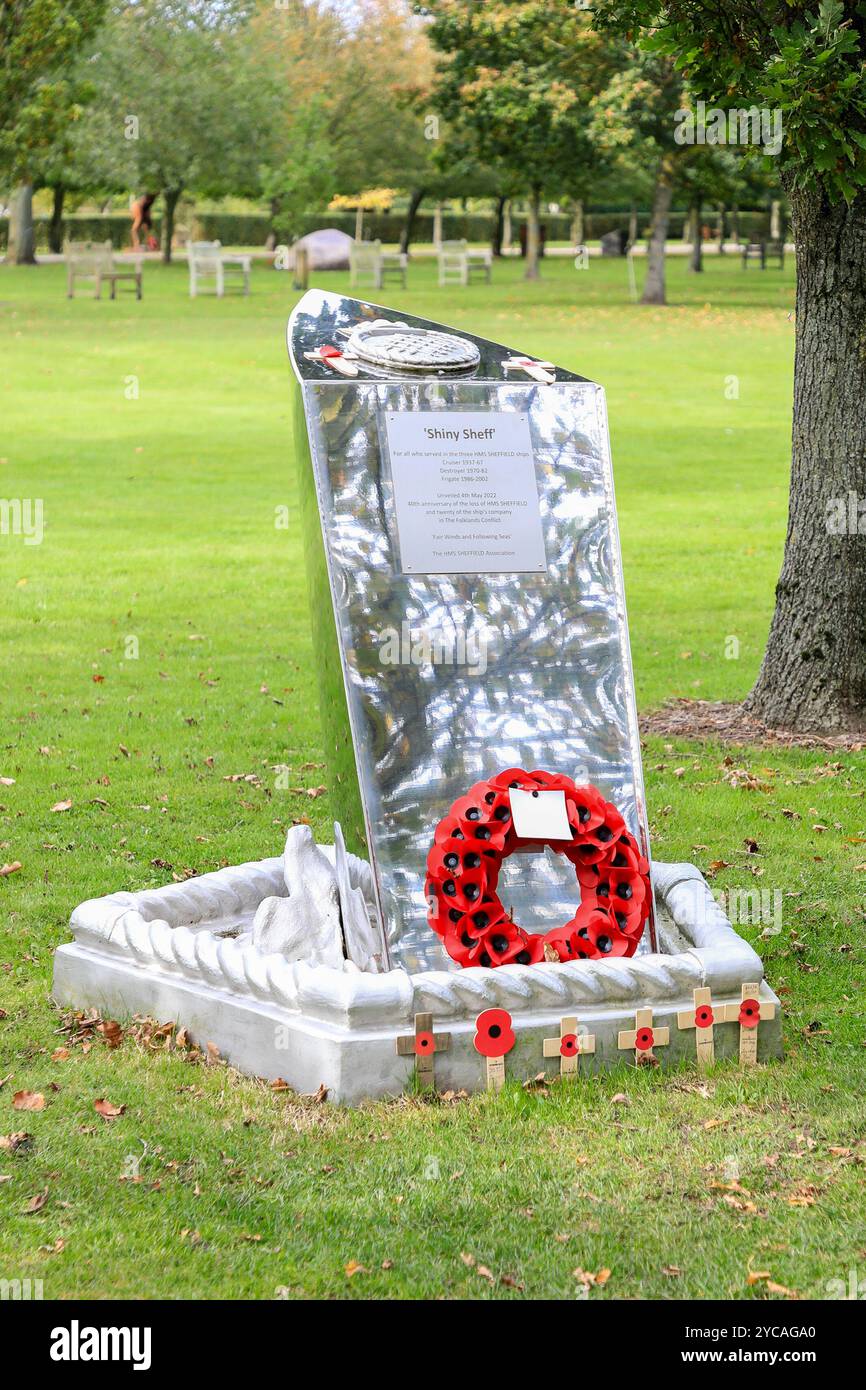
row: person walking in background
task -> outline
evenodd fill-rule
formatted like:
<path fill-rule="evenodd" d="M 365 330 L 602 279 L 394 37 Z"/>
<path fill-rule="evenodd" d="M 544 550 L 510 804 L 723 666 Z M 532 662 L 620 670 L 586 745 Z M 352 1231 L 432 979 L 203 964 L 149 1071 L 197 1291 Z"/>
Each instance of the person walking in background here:
<path fill-rule="evenodd" d="M 151 210 L 157 196 L 156 194 L 146 193 L 133 200 L 130 210 L 132 219 L 132 242 L 134 251 L 141 249 L 140 235 L 141 229 L 145 229 L 148 249 L 156 249 L 156 243 L 152 230 L 152 219 Z"/>

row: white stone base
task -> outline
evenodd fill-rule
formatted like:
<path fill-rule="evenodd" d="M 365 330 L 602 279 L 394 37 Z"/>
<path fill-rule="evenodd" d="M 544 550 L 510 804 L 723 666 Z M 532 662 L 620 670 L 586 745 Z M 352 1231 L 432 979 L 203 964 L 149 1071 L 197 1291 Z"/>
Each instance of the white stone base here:
<path fill-rule="evenodd" d="M 488 1006 L 510 1011 L 517 1043 L 506 1059 L 507 1075 L 520 1079 L 559 1072 L 559 1057 L 544 1059 L 541 1040 L 558 1034 L 562 1015 L 576 1015 L 580 1031 L 596 1035 L 595 1052 L 579 1059 L 581 1074 L 633 1062 L 633 1053 L 618 1050 L 619 1031 L 633 1028 L 636 1008 L 652 1007 L 654 1026 L 670 1028 L 670 1045 L 655 1049 L 662 1067 L 695 1057 L 695 1032 L 677 1029 L 677 1011 L 691 1009 L 694 988 L 709 986 L 717 1019 L 722 1004 L 739 1002 L 742 984 L 764 980 L 759 956 L 733 930 L 697 869 L 689 865 L 654 865 L 654 878 L 662 951 L 630 959 L 434 972 L 412 976 L 398 969 L 378 975 L 286 962 L 280 955 L 261 955 L 249 941 L 248 928 L 260 900 L 285 891 L 279 858 L 226 870 L 148 892 L 115 895 L 83 904 L 71 917 L 75 942 L 60 947 L 55 956 L 54 997 L 60 1004 L 96 1008 L 118 1018 L 138 1012 L 185 1027 L 194 1042 L 215 1044 L 223 1058 L 244 1072 L 270 1079 L 282 1078 L 300 1092 L 314 1092 L 324 1083 L 332 1101 L 353 1104 L 367 1098 L 397 1095 L 413 1083 L 414 1058 L 397 1054 L 395 1039 L 413 1031 L 414 1013 L 432 1013 L 436 1031 L 450 1034 L 450 1047 L 435 1056 L 436 1088 L 475 1091 L 486 1086 L 486 1063 L 473 1046 L 476 1015 Z M 779 1001 L 764 981 L 760 998 L 776 1005 L 776 1018 L 761 1023 L 758 1034 L 759 1061 L 782 1055 Z M 736 1057 L 739 1049 L 739 1025 L 715 1024 L 715 1058 Z"/>

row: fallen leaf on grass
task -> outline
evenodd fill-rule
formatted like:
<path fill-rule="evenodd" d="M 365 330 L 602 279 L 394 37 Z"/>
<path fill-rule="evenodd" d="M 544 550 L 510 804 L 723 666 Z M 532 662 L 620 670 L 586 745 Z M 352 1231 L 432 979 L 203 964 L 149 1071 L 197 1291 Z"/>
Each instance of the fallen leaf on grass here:
<path fill-rule="evenodd" d="M 34 1142 L 33 1137 L 30 1133 L 22 1131 L 6 1135 L 0 1135 L 0 1150 L 12 1152 L 16 1152 L 20 1150 L 26 1151 L 32 1147 Z"/>
<path fill-rule="evenodd" d="M 117 1021 L 109 1019 L 101 1022 L 97 1026 L 97 1030 L 103 1037 L 109 1048 L 113 1050 L 119 1046 L 123 1039 L 123 1030 L 121 1026 Z"/>
<path fill-rule="evenodd" d="M 0 785 L 5 786 L 12 786 L 16 784 L 16 779 L 4 776 L 0 778 Z"/>
<path fill-rule="evenodd" d="M 14 1093 L 12 1100 L 13 1108 L 17 1110 L 40 1111 L 45 1108 L 45 1096 L 41 1093 L 35 1093 L 25 1090 L 21 1090 Z"/>
<path fill-rule="evenodd" d="M 328 1090 L 324 1083 L 320 1083 L 319 1087 L 315 1093 L 307 1093 L 302 1095 L 300 1099 L 308 1100 L 318 1104 L 322 1104 L 327 1100 Z"/>
<path fill-rule="evenodd" d="M 631 1101 L 626 1093 L 616 1093 L 611 1100 L 611 1104 L 616 1105 L 631 1106 Z"/>
<path fill-rule="evenodd" d="M 794 1300 L 799 1299 L 800 1295 L 795 1291 L 773 1281 L 769 1270 L 749 1273 L 747 1282 L 750 1287 L 762 1282 L 768 1293 Z"/>
<path fill-rule="evenodd" d="M 361 1263 L 355 1260 L 350 1260 L 344 1267 L 344 1272 L 348 1278 L 352 1278 L 358 1274 L 369 1272 Z"/>
<path fill-rule="evenodd" d="M 730 1193 L 723 1195 L 722 1201 L 734 1209 L 743 1213 L 752 1215 L 757 1214 L 758 1210 L 756 1204 L 750 1201 L 743 1201 L 738 1197 Z"/>
<path fill-rule="evenodd" d="M 662 1272 L 665 1276 L 672 1277 L 679 1277 L 683 1272 L 681 1267 L 674 1265 L 667 1265 L 662 1267 Z"/>
<path fill-rule="evenodd" d="M 64 812 L 72 808 L 73 803 L 71 799 L 67 799 L 62 801 L 57 802 L 50 808 L 52 812 Z"/>
<path fill-rule="evenodd" d="M 22 862 L 17 860 L 4 864 L 0 867 L 0 877 L 5 877 L 21 870 L 22 868 Z"/>
<path fill-rule="evenodd" d="M 30 1199 L 22 1209 L 22 1214 L 34 1214 L 40 1211 L 45 1205 L 48 1199 L 48 1194 L 49 1190 L 46 1187 L 42 1192 L 37 1194 Z"/>
<path fill-rule="evenodd" d="M 66 1241 L 62 1238 L 58 1237 L 52 1245 L 44 1245 L 39 1247 L 39 1252 L 48 1255 L 61 1253 L 65 1247 Z"/>
<path fill-rule="evenodd" d="M 55 1049 L 55 1050 L 51 1055 L 51 1061 L 58 1062 L 68 1060 L 70 1053 L 68 1048 L 62 1046 Z"/>
<path fill-rule="evenodd" d="M 594 1273 L 586 1271 L 579 1267 L 572 1271 L 572 1276 L 586 1288 L 606 1285 L 611 1275 L 611 1270 L 606 1268 Z"/>
<path fill-rule="evenodd" d="M 116 1106 L 104 1098 L 100 1098 L 94 1101 L 94 1107 L 97 1112 L 107 1120 L 112 1120 L 124 1114 L 126 1108 L 125 1104 Z"/>

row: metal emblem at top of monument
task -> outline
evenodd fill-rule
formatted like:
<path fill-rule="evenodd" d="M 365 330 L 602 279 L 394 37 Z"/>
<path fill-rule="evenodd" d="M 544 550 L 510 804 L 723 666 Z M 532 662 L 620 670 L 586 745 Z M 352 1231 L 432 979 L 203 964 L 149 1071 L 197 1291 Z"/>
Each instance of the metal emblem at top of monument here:
<path fill-rule="evenodd" d="M 574 915 L 582 895 L 621 894 L 610 911 L 630 942 L 615 955 L 656 946 L 648 881 L 649 847 L 604 395 L 598 384 L 479 337 L 339 295 L 313 289 L 300 301 L 288 324 L 288 347 L 297 382 L 294 430 L 330 794 L 349 849 L 369 860 L 387 961 L 412 971 L 566 958 L 544 947 Z M 492 963 L 475 942 L 499 913 L 510 950 Z M 589 938 L 612 949 L 585 902 Z M 459 862 L 462 875 L 452 907 L 449 864 Z M 447 941 L 449 914 L 466 945 Z M 431 893 L 444 915 L 431 932 Z"/>

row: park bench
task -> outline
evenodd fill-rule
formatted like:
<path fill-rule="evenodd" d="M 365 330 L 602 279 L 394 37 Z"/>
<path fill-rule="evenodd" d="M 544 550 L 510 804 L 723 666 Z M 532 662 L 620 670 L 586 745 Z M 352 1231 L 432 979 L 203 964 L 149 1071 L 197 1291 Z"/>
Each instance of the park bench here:
<path fill-rule="evenodd" d="M 492 252 L 488 249 L 470 250 L 465 240 L 442 241 L 438 254 L 438 265 L 439 271 L 438 282 L 440 286 L 452 283 L 468 285 L 472 277 L 476 275 L 482 277 L 489 283 L 491 278 Z"/>
<path fill-rule="evenodd" d="M 117 283 L 127 280 L 133 281 L 137 299 L 142 298 L 142 271 L 140 258 L 133 263 L 116 261 L 110 240 L 100 243 L 88 241 L 79 242 L 67 240 L 63 243 L 67 270 L 67 298 L 74 298 L 75 279 L 90 280 L 94 281 L 94 297 L 100 300 L 103 282 L 107 282 L 110 287 L 110 299 L 115 300 Z"/>
<path fill-rule="evenodd" d="M 353 287 L 366 282 L 378 289 L 382 288 L 389 276 L 399 281 L 405 289 L 406 283 L 406 271 L 408 256 L 404 253 L 387 253 L 382 251 L 381 241 L 355 241 L 351 245 L 349 253 L 350 267 L 350 283 Z"/>
<path fill-rule="evenodd" d="M 766 269 L 768 258 L 772 257 L 777 260 L 780 269 L 784 269 L 784 257 L 785 249 L 783 240 L 762 240 L 758 242 L 752 242 L 744 244 L 741 249 L 742 255 L 742 268 L 746 270 L 748 259 L 759 259 L 761 270 Z"/>
<path fill-rule="evenodd" d="M 198 292 L 200 280 L 213 278 L 216 297 L 224 297 L 227 276 L 238 275 L 242 277 L 244 294 L 249 295 L 251 256 L 242 254 L 227 254 L 222 251 L 221 241 L 211 241 L 187 242 L 188 260 L 190 280 L 190 296 L 195 297 Z"/>

